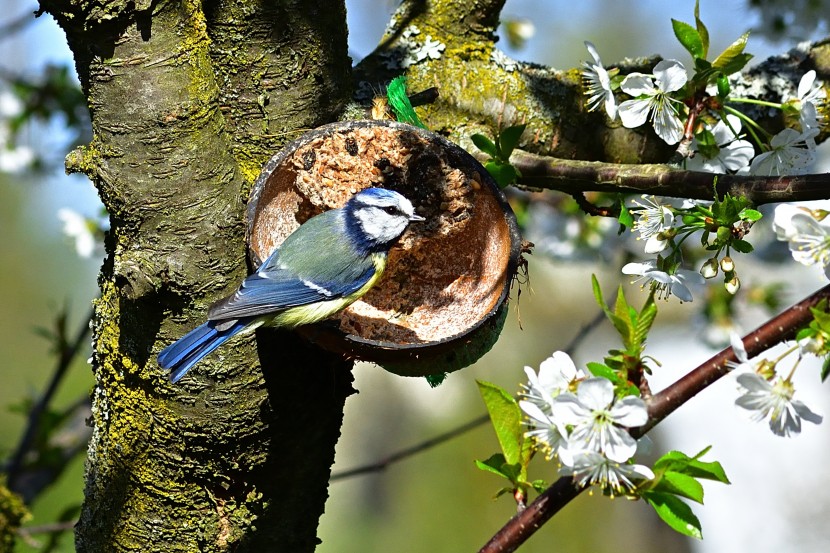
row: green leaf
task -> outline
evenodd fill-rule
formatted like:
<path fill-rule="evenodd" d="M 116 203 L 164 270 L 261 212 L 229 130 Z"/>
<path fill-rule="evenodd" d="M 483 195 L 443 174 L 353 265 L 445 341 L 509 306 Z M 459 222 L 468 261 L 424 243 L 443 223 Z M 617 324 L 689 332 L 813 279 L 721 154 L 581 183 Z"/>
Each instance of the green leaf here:
<path fill-rule="evenodd" d="M 655 472 L 672 470 L 673 471 L 683 473 L 696 478 L 701 478 L 718 481 L 726 484 L 730 483 L 721 464 L 715 461 L 711 462 L 702 461 L 699 459 L 709 451 L 712 447 L 707 447 L 692 458 L 683 453 L 678 451 L 671 451 L 662 456 L 655 464 L 653 468 Z"/>
<path fill-rule="evenodd" d="M 493 158 L 497 157 L 497 149 L 495 143 L 486 136 L 481 134 L 474 134 L 470 137 L 475 146 L 480 150 Z"/>
<path fill-rule="evenodd" d="M 508 475 L 502 471 L 502 467 L 506 464 L 504 456 L 499 453 L 493 455 L 484 461 L 476 460 L 475 461 L 476 466 L 483 471 L 490 472 L 499 476 L 509 479 Z"/>
<path fill-rule="evenodd" d="M 503 389 L 493 384 L 477 380 L 478 387 L 486 406 L 507 464 L 520 463 L 523 438 L 521 422 L 522 417 L 520 408 L 514 398 Z"/>
<path fill-rule="evenodd" d="M 499 186 L 500 188 L 504 188 L 507 186 L 516 182 L 518 177 L 521 176 L 519 171 L 511 165 L 496 161 L 491 159 L 484 164 L 485 169 L 487 170 Z"/>
<path fill-rule="evenodd" d="M 697 29 L 686 23 L 672 19 L 672 25 L 675 35 L 683 47 L 691 54 L 693 58 L 701 58 L 705 59 L 706 55 L 705 53 L 702 39 Z"/>
<path fill-rule="evenodd" d="M 702 533 L 700 523 L 688 505 L 676 496 L 668 493 L 656 492 L 647 492 L 643 494 L 644 499 L 652 506 L 660 518 L 676 531 L 682 534 L 702 540 Z"/>
<path fill-rule="evenodd" d="M 744 220 L 748 220 L 754 222 L 758 221 L 763 217 L 762 213 L 756 210 L 749 208 L 745 208 L 739 213 L 739 217 Z"/>
<path fill-rule="evenodd" d="M 530 484 L 536 492 L 540 494 L 545 491 L 549 487 L 546 481 L 540 479 L 539 480 L 535 480 Z"/>
<path fill-rule="evenodd" d="M 748 32 L 742 35 L 722 52 L 712 63 L 713 67 L 719 70 L 725 75 L 729 75 L 743 68 L 752 57 L 750 54 L 745 54 L 744 51 L 748 38 L 749 34 Z"/>
<path fill-rule="evenodd" d="M 625 227 L 629 229 L 633 227 L 634 221 L 633 216 L 623 200 L 620 200 L 620 214 L 618 218 L 619 223 Z"/>
<path fill-rule="evenodd" d="M 823 383 L 827 378 L 830 373 L 830 356 L 825 357 L 820 374 L 821 380 Z"/>
<path fill-rule="evenodd" d="M 706 58 L 708 54 L 709 42 L 709 34 L 708 30 L 702 21 L 699 16 L 699 0 L 697 0 L 695 6 L 694 15 L 696 24 L 696 28 L 700 37 L 703 49 L 703 53 L 702 58 Z"/>
<path fill-rule="evenodd" d="M 387 87 L 387 99 L 392 110 L 395 114 L 398 121 L 404 122 L 425 129 L 426 127 L 420 120 L 413 107 L 406 93 L 406 76 L 399 76 L 392 80 Z"/>
<path fill-rule="evenodd" d="M 649 295 L 642 309 L 639 314 L 634 331 L 635 333 L 635 338 L 640 348 L 645 342 L 651 327 L 657 315 L 658 310 L 653 298 L 653 295 Z"/>
<path fill-rule="evenodd" d="M 741 239 L 731 241 L 731 246 L 737 251 L 744 254 L 751 253 L 755 248 L 748 242 L 742 239 Z"/>
<path fill-rule="evenodd" d="M 653 490 L 657 491 L 671 493 L 682 496 L 699 503 L 703 503 L 704 492 L 703 487 L 698 480 L 691 476 L 681 473 L 673 471 L 666 471 L 662 476 L 659 483 Z"/>
<path fill-rule="evenodd" d="M 526 127 L 525 123 L 520 125 L 512 126 L 505 129 L 500 133 L 499 140 L 499 144 L 502 161 L 507 162 L 512 152 L 518 144 Z"/>
<path fill-rule="evenodd" d="M 592 273 L 592 290 L 596 301 L 598 305 L 603 311 L 607 312 L 607 306 L 603 297 L 602 291 L 596 275 Z"/>
<path fill-rule="evenodd" d="M 721 73 L 717 78 L 716 82 L 718 94 L 719 98 L 727 98 L 731 90 L 731 86 L 726 75 Z"/>
<path fill-rule="evenodd" d="M 798 341 L 815 336 L 818 332 L 817 330 L 807 327 L 809 328 L 803 328 L 799 330 L 796 336 L 795 340 Z"/>
<path fill-rule="evenodd" d="M 604 364 L 596 362 L 588 362 L 587 365 L 588 370 L 592 373 L 593 376 L 605 378 L 613 382 L 615 380 L 619 378 L 617 373 L 611 368 Z"/>
<path fill-rule="evenodd" d="M 632 312 L 636 315 L 636 311 L 630 307 L 624 295 L 622 286 L 620 285 L 617 294 L 614 311 L 614 317 L 610 319 L 621 336 L 625 349 L 630 350 L 633 344 L 634 328 Z"/>

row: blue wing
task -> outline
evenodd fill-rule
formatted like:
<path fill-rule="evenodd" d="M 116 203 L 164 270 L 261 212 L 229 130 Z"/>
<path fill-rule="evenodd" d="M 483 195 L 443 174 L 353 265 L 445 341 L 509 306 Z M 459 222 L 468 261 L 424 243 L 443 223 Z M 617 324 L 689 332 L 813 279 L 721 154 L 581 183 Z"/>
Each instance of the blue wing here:
<path fill-rule="evenodd" d="M 334 209 L 323 213 L 307 221 L 286 239 L 277 251 L 273 252 L 255 273 L 249 276 L 234 294 L 214 304 L 209 310 L 208 319 L 215 321 L 267 315 L 294 307 L 339 299 L 356 293 L 373 278 L 377 270 L 371 252 L 363 251 L 350 239 L 344 222 L 342 209 Z"/>
<path fill-rule="evenodd" d="M 265 275 L 258 272 L 249 276 L 235 293 L 211 306 L 207 318 L 212 321 L 253 317 L 275 313 L 293 307 L 338 299 L 353 294 L 362 288 L 375 274 L 375 265 L 369 261 L 359 273 L 344 280 L 303 278 L 287 270 L 273 271 Z"/>

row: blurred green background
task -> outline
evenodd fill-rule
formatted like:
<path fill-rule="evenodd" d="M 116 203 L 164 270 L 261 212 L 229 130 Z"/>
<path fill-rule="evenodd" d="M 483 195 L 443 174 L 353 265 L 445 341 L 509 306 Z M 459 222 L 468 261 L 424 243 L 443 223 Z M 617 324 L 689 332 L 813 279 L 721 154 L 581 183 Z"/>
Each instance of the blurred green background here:
<path fill-rule="evenodd" d="M 689 551 L 829 551 L 830 538 L 818 522 L 830 513 L 829 499 L 813 492 L 830 484 L 830 474 L 820 461 L 827 453 L 826 426 L 809 428 L 795 440 L 783 441 L 729 409 L 735 390 L 724 382 L 717 392 L 707 390 L 655 432 L 655 454 L 676 446 L 691 455 L 710 443 L 716 445 L 711 455 L 725 464 L 733 486 L 707 485 L 707 505 L 693 507 L 702 520 L 705 540 L 693 543 L 674 534 L 642 503 L 583 494 L 521 548 L 522 552 Z M 63 176 L 61 164 L 67 142 L 58 122 L 29 129 L 25 137 L 48 156 L 53 166 L 28 176 L 0 174 L 0 306 L 0 352 L 4 353 L 0 394 L 0 453 L 6 457 L 19 440 L 26 418 L 10 408 L 41 393 L 56 363 L 48 342 L 34 329 L 51 327 L 58 314 L 67 309 L 70 336 L 82 325 L 96 291 L 97 259 L 80 259 L 61 230 L 55 212 L 65 205 L 91 216 L 97 212 L 94 190 L 84 178 Z M 596 272 L 609 292 L 620 280 L 615 269 L 593 262 L 553 262 L 539 255 L 530 257 L 530 281 L 512 307 L 504 334 L 492 351 L 474 366 L 450 376 L 444 385 L 432 390 L 424 380 L 396 377 L 368 364 L 355 368 L 357 395 L 349 399 L 334 472 L 371 463 L 485 413 L 474 380 L 488 380 L 516 392 L 524 378 L 523 365 L 537 366 L 550 353 L 565 346 L 582 325 L 596 315 L 588 275 Z M 333 482 L 320 529 L 320 553 L 435 553 L 477 550 L 516 510 L 510 498 L 491 499 L 502 484 L 496 477 L 478 470 L 472 461 L 487 458 L 498 449 L 492 429 L 484 425 L 448 443 L 394 465 L 380 473 Z M 626 57 L 656 54 L 688 61 L 671 34 L 670 17 L 692 22 L 694 1 L 587 1 L 507 0 L 505 17 L 530 19 L 536 31 L 522 49 L 500 43 L 512 57 L 570 68 L 589 58 L 582 41 L 592 40 L 607 63 Z M 659 388 L 713 353 L 701 344 L 695 309 L 674 303 L 660 304 L 662 333 L 652 337 L 656 356 L 668 365 Z M 1 69 L 36 75 L 45 62 L 72 64 L 60 31 L 47 15 L 10 37 L 0 37 Z M 349 0 L 350 52 L 356 61 L 368 53 L 380 37 L 395 3 L 388 0 Z M 713 50 L 722 49 L 748 28 L 762 23 L 743 0 L 701 1 L 701 15 L 711 31 Z M 82 500 L 83 458 L 77 457 L 57 481 L 31 505 L 34 517 L 28 526 L 49 524 Z M 60 409 L 87 395 L 93 383 L 85 350 L 73 363 L 54 403 Z M 578 363 L 595 359 L 616 342 L 605 325 L 590 335 L 575 357 Z M 821 278 L 798 267 L 788 297 L 793 301 L 823 284 Z M 827 390 L 807 388 L 805 402 L 824 414 L 830 413 Z M 751 39 L 748 50 L 763 58 L 790 45 Z M 36 10 L 34 1 L 0 0 L 4 14 L 18 15 Z M 40 533 L 19 544 L 20 552 L 39 551 L 48 540 Z M 531 476 L 553 480 L 555 470 L 540 460 Z M 54 551 L 74 551 L 71 533 L 64 532 Z M 631 303 L 640 303 L 634 286 Z"/>

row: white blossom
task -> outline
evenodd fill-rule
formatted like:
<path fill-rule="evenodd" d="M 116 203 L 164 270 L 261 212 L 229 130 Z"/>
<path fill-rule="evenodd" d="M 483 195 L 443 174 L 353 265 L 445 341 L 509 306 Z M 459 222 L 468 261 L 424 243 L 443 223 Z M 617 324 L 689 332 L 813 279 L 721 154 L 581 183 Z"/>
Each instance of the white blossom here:
<path fill-rule="evenodd" d="M 800 132 L 791 128 L 786 128 L 774 135 L 770 142 L 770 150 L 762 153 L 753 159 L 749 169 L 750 174 L 763 176 L 804 174 L 815 161 L 815 138 L 819 132 L 817 128 L 809 128 Z"/>
<path fill-rule="evenodd" d="M 789 248 L 794 259 L 801 264 L 808 265 L 819 264 L 823 269 L 826 276 L 830 279 L 830 228 L 826 222 L 816 220 L 809 212 L 788 204 L 782 204 L 776 207 L 773 222 L 773 228 L 779 240 L 788 242 Z"/>
<path fill-rule="evenodd" d="M 581 369 L 577 369 L 567 353 L 557 350 L 540 364 L 538 375 L 531 367 L 525 366 L 524 370 L 528 378 L 528 384 L 523 386 L 524 390 L 522 394 L 525 400 L 535 404 L 546 414 L 550 416 L 552 399 L 559 394 L 569 389 L 572 384 L 581 379 L 585 379 L 585 374 Z"/>
<path fill-rule="evenodd" d="M 653 77 L 640 73 L 630 73 L 621 84 L 621 90 L 635 98 L 621 103 L 618 110 L 623 125 L 628 128 L 635 128 L 644 124 L 647 120 L 651 121 L 658 136 L 669 144 L 675 144 L 680 141 L 683 135 L 683 124 L 678 113 L 679 101 L 670 97 L 670 93 L 679 90 L 688 81 L 684 66 L 678 60 L 664 60 L 655 65 Z"/>
<path fill-rule="evenodd" d="M 671 274 L 656 268 L 656 261 L 650 261 L 629 263 L 622 268 L 622 272 L 627 275 L 640 276 L 635 281 L 645 280 L 644 286 L 648 284 L 655 288 L 657 297 L 661 299 L 667 299 L 670 294 L 678 297 L 681 301 L 692 302 L 694 297 L 686 283 L 697 284 L 703 284 L 704 279 L 698 272 L 680 269 Z"/>
<path fill-rule="evenodd" d="M 86 258 L 90 258 L 95 250 L 96 244 L 96 240 L 93 231 L 93 225 L 82 215 L 68 208 L 60 208 L 57 213 L 58 218 L 63 222 L 63 234 L 75 240 L 75 248 L 79 257 Z"/>
<path fill-rule="evenodd" d="M 790 380 L 778 377 L 771 383 L 756 373 L 746 373 L 738 376 L 738 383 L 745 391 L 736 401 L 736 405 L 753 412 L 752 419 L 758 421 L 768 419 L 770 428 L 776 435 L 788 437 L 792 434 L 798 434 L 801 430 L 801 419 L 806 420 L 815 424 L 820 424 L 823 418 L 810 410 L 802 401 L 793 400 L 794 389 Z"/>
<path fill-rule="evenodd" d="M 599 108 L 600 105 L 604 105 L 606 112 L 611 120 L 615 120 L 617 116 L 617 106 L 611 85 L 611 81 L 608 71 L 604 68 L 599 55 L 594 45 L 590 41 L 585 41 L 585 45 L 594 60 L 594 63 L 586 62 L 582 64 L 584 68 L 582 72 L 584 82 L 587 89 L 586 94 L 588 97 L 588 107 L 589 111 L 593 111 Z"/>
<path fill-rule="evenodd" d="M 596 452 L 590 451 L 580 451 L 573 453 L 562 451 L 560 458 L 564 458 L 568 463 L 563 462 L 563 466 L 559 473 L 566 475 L 573 475 L 574 482 L 581 487 L 586 487 L 592 485 L 598 485 L 613 494 L 622 495 L 634 490 L 636 487 L 635 480 L 650 480 L 656 477 L 648 466 L 615 462 Z"/>
<path fill-rule="evenodd" d="M 538 447 L 545 451 L 546 457 L 549 459 L 558 454 L 560 450 L 566 443 L 566 437 L 567 433 L 565 427 L 553 417 L 549 414 L 544 412 L 536 403 L 524 400 L 520 400 L 519 405 L 522 410 L 530 419 L 529 423 L 533 428 L 525 433 L 525 437 L 533 439 Z"/>
<path fill-rule="evenodd" d="M 654 254 L 665 250 L 668 244 L 666 232 L 674 226 L 674 214 L 668 207 L 658 202 L 654 196 L 643 195 L 644 204 L 634 200 L 633 203 L 642 209 L 637 212 L 638 218 L 632 228 L 641 234 L 637 239 L 646 240 L 645 253 Z"/>
<path fill-rule="evenodd" d="M 731 172 L 736 172 L 749 165 L 750 161 L 755 154 L 753 145 L 748 141 L 737 138 L 742 128 L 741 121 L 736 115 L 728 114 L 726 121 L 721 120 L 710 129 L 716 143 L 716 155 L 707 157 L 707 150 L 701 150 L 700 145 L 696 139 L 692 141 L 692 148 L 695 152 L 695 156 L 686 160 L 686 166 L 688 170 L 723 174 Z"/>
<path fill-rule="evenodd" d="M 802 76 L 798 86 L 796 100 L 802 104 L 810 103 L 817 107 L 826 100 L 826 94 L 820 82 L 816 82 L 816 70 L 810 70 Z"/>
<path fill-rule="evenodd" d="M 564 393 L 554 398 L 552 405 L 552 418 L 572 429 L 567 438 L 566 448 L 570 451 L 588 451 L 601 454 L 608 459 L 621 463 L 627 461 L 635 454 L 637 447 L 636 441 L 625 428 L 644 425 L 648 419 L 645 403 L 639 397 L 631 396 L 616 399 L 613 384 L 605 378 L 588 378 L 579 384 L 576 394 Z"/>

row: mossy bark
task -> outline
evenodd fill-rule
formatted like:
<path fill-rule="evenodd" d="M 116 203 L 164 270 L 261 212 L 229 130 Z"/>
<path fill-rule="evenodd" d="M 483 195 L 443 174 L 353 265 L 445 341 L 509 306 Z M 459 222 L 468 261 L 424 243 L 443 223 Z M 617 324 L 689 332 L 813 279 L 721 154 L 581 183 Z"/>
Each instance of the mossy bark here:
<path fill-rule="evenodd" d="M 158 351 L 204 319 L 208 304 L 229 292 L 245 275 L 244 211 L 247 192 L 260 166 L 297 132 L 333 119 L 350 94 L 344 5 L 329 0 L 280 2 L 271 7 L 252 1 L 45 2 L 41 4 L 64 28 L 92 114 L 93 141 L 67 156 L 67 169 L 89 174 L 112 218 L 94 325 L 93 437 L 90 444 L 84 505 L 76 534 L 77 551 L 312 551 L 316 544 L 316 528 L 327 494 L 327 482 L 346 398 L 351 392 L 350 364 L 300 342 L 293 334 L 270 331 L 235 341 L 204 361 L 183 381 L 173 386 L 154 360 Z"/>

